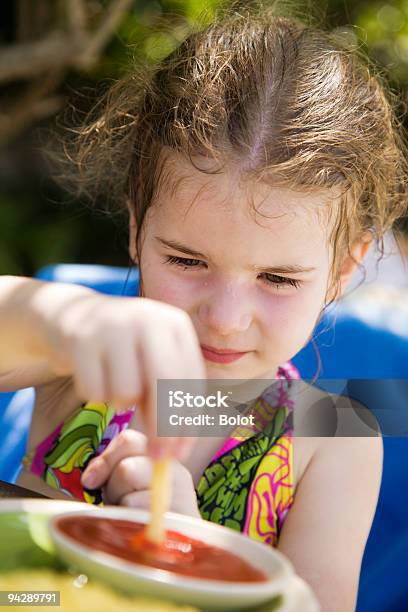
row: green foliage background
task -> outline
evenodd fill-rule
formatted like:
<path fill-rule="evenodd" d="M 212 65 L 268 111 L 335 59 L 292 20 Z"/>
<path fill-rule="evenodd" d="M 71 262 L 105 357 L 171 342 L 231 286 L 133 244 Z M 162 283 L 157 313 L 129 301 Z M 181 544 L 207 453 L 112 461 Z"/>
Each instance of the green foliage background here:
<path fill-rule="evenodd" d="M 127 233 L 125 220 L 113 220 L 106 215 L 87 209 L 82 202 L 72 201 L 53 184 L 39 152 L 39 141 L 36 129 L 31 129 L 0 153 L 0 273 L 31 275 L 42 266 L 58 262 L 88 262 L 127 266 Z M 204 10 L 208 20 L 221 0 L 135 0 L 133 7 L 123 21 L 117 34 L 91 72 L 70 72 L 62 86 L 67 99 L 72 98 L 72 93 L 119 76 L 134 56 L 141 56 L 152 62 L 166 55 L 184 38 Z M 327 22 L 332 28 L 337 28 L 363 45 L 377 64 L 382 67 L 393 88 L 400 91 L 403 99 L 407 101 L 408 81 L 408 0 L 316 0 L 313 4 L 320 14 L 327 10 Z M 81 96 L 77 101 L 86 110 L 86 98 Z M 38 127 L 53 127 L 52 120 Z M 103 6 L 109 2 L 98 0 Z"/>

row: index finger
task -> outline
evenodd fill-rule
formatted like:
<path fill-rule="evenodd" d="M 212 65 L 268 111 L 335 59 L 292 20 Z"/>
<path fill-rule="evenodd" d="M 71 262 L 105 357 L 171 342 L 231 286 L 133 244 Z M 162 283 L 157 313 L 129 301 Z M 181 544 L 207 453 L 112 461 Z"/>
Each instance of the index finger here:
<path fill-rule="evenodd" d="M 112 473 L 116 465 L 126 457 L 142 455 L 146 454 L 146 436 L 139 432 L 129 429 L 122 432 L 112 440 L 104 451 L 90 462 L 81 477 L 81 481 L 82 485 L 90 489 L 97 488 L 103 485 Z"/>
<path fill-rule="evenodd" d="M 179 381 L 196 379 L 197 374 L 201 375 L 202 371 L 198 364 L 191 363 L 191 352 L 189 348 L 178 342 L 176 338 L 162 337 L 159 342 L 157 336 L 149 337 L 149 342 L 144 343 L 139 346 L 140 356 L 139 362 L 142 368 L 144 385 L 140 405 L 148 439 L 147 453 L 154 459 L 160 459 L 170 456 L 183 461 L 191 451 L 196 438 L 187 436 L 181 425 L 180 430 L 180 437 L 158 435 L 158 385 L 160 381 Z M 199 379 L 197 389 L 205 390 L 205 382 Z"/>

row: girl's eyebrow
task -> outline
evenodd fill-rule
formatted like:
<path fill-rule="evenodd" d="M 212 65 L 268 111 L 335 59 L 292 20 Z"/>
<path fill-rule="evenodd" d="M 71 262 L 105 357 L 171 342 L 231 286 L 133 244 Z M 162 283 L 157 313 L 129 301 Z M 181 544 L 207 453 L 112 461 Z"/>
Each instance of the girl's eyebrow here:
<path fill-rule="evenodd" d="M 297 265 L 277 265 L 279 266 L 269 267 L 254 266 L 255 270 L 273 274 L 280 273 L 289 273 L 294 274 L 310 272 L 317 269 L 313 267 L 304 267 Z M 163 245 L 167 247 L 178 251 L 193 257 L 196 258 L 208 259 L 207 256 L 176 241 L 170 240 L 166 240 L 155 235 L 155 239 Z"/>
<path fill-rule="evenodd" d="M 179 243 L 175 241 L 170 240 L 166 240 L 155 235 L 155 239 L 167 247 L 184 253 L 199 258 L 209 259 L 205 255 L 201 253 Z"/>

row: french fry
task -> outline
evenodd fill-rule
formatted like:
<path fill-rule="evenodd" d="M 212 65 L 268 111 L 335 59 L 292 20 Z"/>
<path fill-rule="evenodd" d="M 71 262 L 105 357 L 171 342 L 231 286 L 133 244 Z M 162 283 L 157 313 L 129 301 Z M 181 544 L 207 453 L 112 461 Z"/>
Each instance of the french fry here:
<path fill-rule="evenodd" d="M 164 519 L 164 514 L 168 509 L 170 501 L 170 471 L 171 463 L 169 458 L 165 458 L 155 460 L 153 466 L 151 509 L 151 521 L 146 530 L 146 538 L 157 545 L 162 544 L 165 538 Z"/>

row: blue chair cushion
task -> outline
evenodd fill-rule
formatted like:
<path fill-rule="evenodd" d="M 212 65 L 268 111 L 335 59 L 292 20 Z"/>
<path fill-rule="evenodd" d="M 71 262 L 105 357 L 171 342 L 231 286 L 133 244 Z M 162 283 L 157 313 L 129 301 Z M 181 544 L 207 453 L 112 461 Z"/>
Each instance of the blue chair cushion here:
<path fill-rule="evenodd" d="M 109 266 L 74 264 L 48 265 L 37 272 L 36 278 L 46 281 L 54 281 L 58 282 L 79 284 L 103 293 L 111 295 L 138 296 L 139 286 L 139 272 L 137 268 L 125 268 Z"/>

